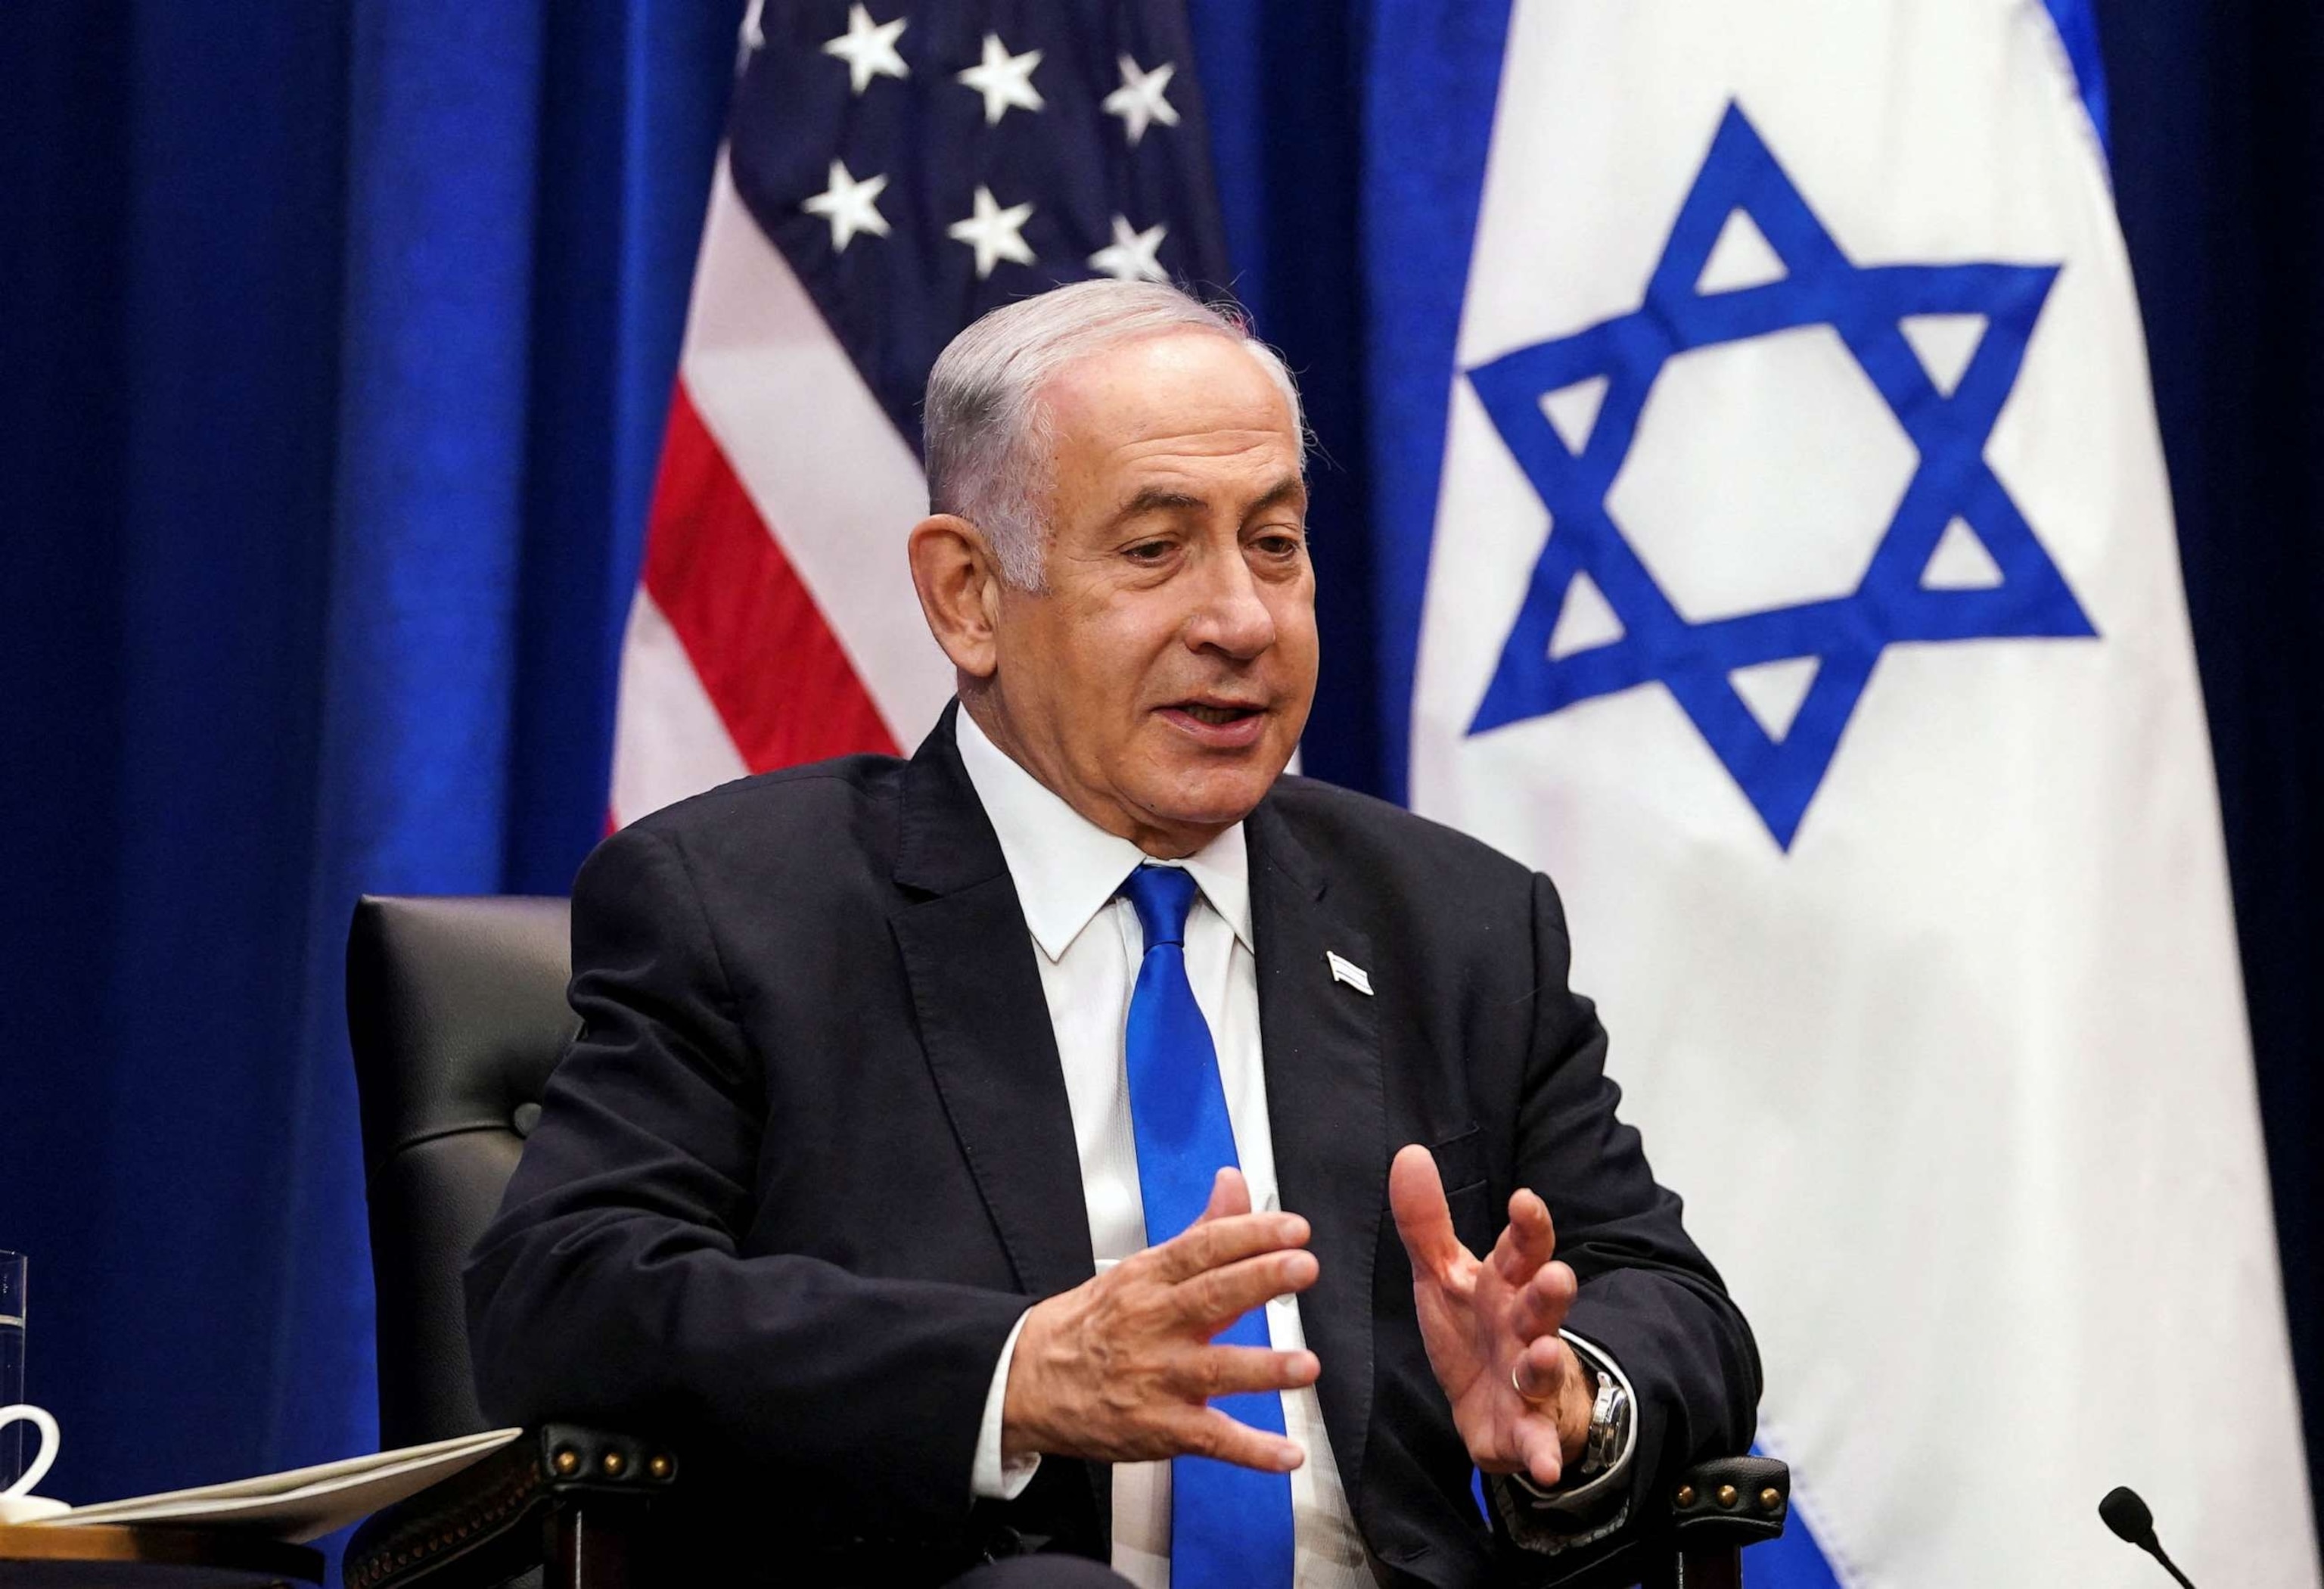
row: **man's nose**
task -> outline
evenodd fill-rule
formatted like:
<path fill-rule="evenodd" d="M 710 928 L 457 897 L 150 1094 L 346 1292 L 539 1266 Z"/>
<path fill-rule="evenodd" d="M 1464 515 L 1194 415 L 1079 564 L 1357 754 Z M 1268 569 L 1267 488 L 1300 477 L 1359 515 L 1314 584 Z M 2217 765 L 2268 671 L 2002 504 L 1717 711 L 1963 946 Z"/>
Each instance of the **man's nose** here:
<path fill-rule="evenodd" d="M 1196 649 L 1214 648 L 1240 660 L 1253 659 L 1272 645 L 1277 635 L 1273 613 L 1262 596 L 1257 578 L 1238 550 L 1229 556 L 1204 559 L 1201 596 L 1187 634 L 1188 642 Z"/>

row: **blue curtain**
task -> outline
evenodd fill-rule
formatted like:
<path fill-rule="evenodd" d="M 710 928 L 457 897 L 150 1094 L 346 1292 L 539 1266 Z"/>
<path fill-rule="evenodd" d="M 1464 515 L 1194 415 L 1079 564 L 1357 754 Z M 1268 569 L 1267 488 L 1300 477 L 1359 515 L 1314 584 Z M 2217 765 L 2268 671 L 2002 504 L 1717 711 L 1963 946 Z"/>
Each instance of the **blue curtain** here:
<path fill-rule="evenodd" d="M 69 1431 L 53 1491 L 84 1498 L 211 1479 L 364 1449 L 373 1437 L 367 1261 L 337 965 L 357 891 L 561 891 L 602 826 L 613 677 L 742 1 L 361 0 L 346 7 L 88 0 L 13 14 L 0 70 L 0 1243 L 34 1254 L 32 1381 Z M 2324 113 L 2309 80 L 2324 22 L 2264 0 L 2098 0 L 2119 202 L 2143 294 L 2219 768 L 2310 1446 L 2324 1455 L 2324 1262 L 2317 1243 L 2324 985 L 2316 840 L 2324 669 L 2304 642 L 2324 630 Z M 1396 796 L 1422 569 L 1395 565 L 1374 528 L 1430 515 L 1456 299 L 1414 284 L 1460 279 L 1477 194 L 1507 0 L 1190 1 L 1239 289 L 1301 374 L 1322 448 L 1314 496 L 1328 672 L 1306 750 L 1312 771 Z"/>
<path fill-rule="evenodd" d="M 263 8 L 117 0 L 13 14 L 0 66 L 8 312 L 0 320 L 0 483 L 9 621 L 0 627 L 7 902 L 0 910 L 0 1243 L 33 1254 L 30 1381 L 68 1430 L 51 1491 L 88 1500 L 343 1455 L 374 1441 L 368 1264 L 339 960 L 356 892 L 560 891 L 603 826 L 615 647 L 631 588 L 742 5 L 665 0 L 565 6 L 427 0 Z"/>

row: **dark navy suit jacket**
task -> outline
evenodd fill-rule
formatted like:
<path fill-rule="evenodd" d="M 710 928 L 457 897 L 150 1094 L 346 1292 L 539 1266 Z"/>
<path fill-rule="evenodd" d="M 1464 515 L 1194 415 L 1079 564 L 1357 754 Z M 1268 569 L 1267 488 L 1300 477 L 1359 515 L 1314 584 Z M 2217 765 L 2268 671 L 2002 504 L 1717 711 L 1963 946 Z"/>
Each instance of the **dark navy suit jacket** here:
<path fill-rule="evenodd" d="M 1051 1458 L 1016 1501 L 971 1503 L 973 1453 L 997 1354 L 1026 1304 L 1093 1274 L 1073 1126 L 1033 947 L 999 845 L 959 760 L 949 713 L 912 760 L 861 756 L 748 779 L 659 812 L 605 840 L 575 887 L 573 1003 L 582 1021 L 501 1209 L 466 1271 L 474 1359 L 484 1407 L 509 1424 L 567 1418 L 667 1435 L 684 1450 L 687 1541 L 710 1554 L 815 1566 L 817 1582 L 942 1580 L 986 1553 L 1042 1547 L 1106 1556 L 1110 1481 L 1102 1465 Z M 1322 1275 L 1300 1304 L 1332 1446 L 1358 1527 L 1391 1580 L 1439 1584 L 1555 1580 L 1582 1565 L 1582 1555 L 1532 1556 L 1489 1532 L 1471 1493 L 1471 1467 L 1416 1330 L 1409 1267 L 1386 1206 L 1388 1161 L 1408 1141 L 1434 1148 L 1462 1240 L 1483 1252 L 1520 1184 L 1545 1197 L 1581 1288 L 1568 1326 L 1621 1362 L 1642 1403 L 1633 1496 L 1662 1492 L 1692 1459 L 1741 1451 L 1751 1436 L 1759 1372 L 1749 1332 L 1617 1112 L 1593 1008 L 1567 987 L 1568 935 L 1550 882 L 1472 840 L 1388 805 L 1318 782 L 1286 777 L 1247 820 L 1264 1062 L 1282 1205 L 1308 1217 Z M 1332 975 L 1327 951 L 1370 971 L 1370 997 Z"/>

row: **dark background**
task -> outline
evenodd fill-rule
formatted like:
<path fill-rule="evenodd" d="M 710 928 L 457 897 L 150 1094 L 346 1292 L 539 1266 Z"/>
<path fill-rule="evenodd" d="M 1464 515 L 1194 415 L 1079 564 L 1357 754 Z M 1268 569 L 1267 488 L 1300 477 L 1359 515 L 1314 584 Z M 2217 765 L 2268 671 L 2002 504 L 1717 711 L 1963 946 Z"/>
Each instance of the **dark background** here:
<path fill-rule="evenodd" d="M 37 0 L 11 9 L 0 55 L 0 1243 L 34 1254 L 32 1386 L 69 1430 L 52 1492 L 88 1500 L 346 1455 L 372 1442 L 368 1270 L 337 959 L 355 892 L 561 892 L 602 827 L 614 669 L 739 15 L 739 0 L 235 5 L 171 0 Z M 2117 201 L 2141 293 L 2219 779 L 2311 1467 L 2324 1446 L 2319 909 L 2315 806 L 2324 795 L 2324 18 L 2309 7 L 2248 0 L 2097 0 Z M 1410 171 L 1381 151 L 1457 155 L 1490 117 L 1491 84 L 1445 83 L 1434 119 L 1409 125 L 1366 89 L 1381 51 L 1500 26 L 1503 5 L 1192 3 L 1237 284 L 1301 376 L 1325 457 L 1318 476 L 1327 679 L 1307 746 L 1309 770 L 1363 789 L 1399 791 L 1397 608 L 1414 577 L 1377 528 L 1414 510 L 1372 488 L 1366 419 L 1401 357 L 1376 226 Z"/>
<path fill-rule="evenodd" d="M 2211 728 L 2276 1213 L 2294 1363 L 2301 1390 L 2313 1496 L 2324 1450 L 2324 103 L 2313 88 L 2324 61 L 2324 10 L 2264 0 L 2098 0 L 2097 14 L 2112 94 L 2112 150 L 2117 204 L 2142 301 L 2153 381 L 2177 514 L 2185 584 Z"/>

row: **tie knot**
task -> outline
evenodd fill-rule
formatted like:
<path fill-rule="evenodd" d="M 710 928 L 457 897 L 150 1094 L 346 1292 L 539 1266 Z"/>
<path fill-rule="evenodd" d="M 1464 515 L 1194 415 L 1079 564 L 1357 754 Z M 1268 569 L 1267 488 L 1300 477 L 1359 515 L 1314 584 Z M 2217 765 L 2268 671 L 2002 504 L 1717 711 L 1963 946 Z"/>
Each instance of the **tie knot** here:
<path fill-rule="evenodd" d="M 1120 892 L 1129 898 L 1139 916 L 1148 950 L 1162 944 L 1184 945 L 1186 920 L 1198 888 L 1191 874 L 1180 868 L 1142 864 L 1130 874 Z"/>

